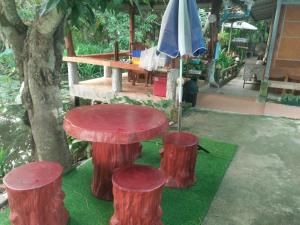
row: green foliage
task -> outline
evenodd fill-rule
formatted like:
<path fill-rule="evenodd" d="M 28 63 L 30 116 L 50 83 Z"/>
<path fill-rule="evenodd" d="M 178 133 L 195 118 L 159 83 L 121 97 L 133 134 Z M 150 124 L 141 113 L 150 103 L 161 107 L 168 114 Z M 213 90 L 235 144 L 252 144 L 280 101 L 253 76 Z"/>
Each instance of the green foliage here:
<path fill-rule="evenodd" d="M 208 17 L 208 13 L 204 10 L 206 9 L 199 8 L 199 11 L 198 11 L 201 23 L 201 26 L 204 27 L 205 25 L 205 23 Z"/>
<path fill-rule="evenodd" d="M 286 94 L 282 96 L 281 99 L 281 103 L 284 104 L 296 106 L 300 106 L 300 98 L 299 94 L 298 96 L 290 94 Z"/>
<path fill-rule="evenodd" d="M 129 17 L 128 13 L 118 12 L 117 12 L 113 10 L 107 10 L 103 13 L 98 13 L 97 16 L 96 30 L 94 30 L 95 34 L 98 39 L 98 42 L 105 44 L 110 47 L 111 50 L 114 49 L 114 42 L 117 41 L 119 42 L 119 48 L 124 50 L 128 50 L 129 48 Z"/>
<path fill-rule="evenodd" d="M 74 26 L 78 28 L 83 26 L 87 23 L 91 25 L 95 23 L 96 19 L 95 11 L 101 11 L 103 12 L 107 9 L 116 9 L 120 7 L 122 3 L 129 2 L 124 0 L 101 0 L 97 1 L 93 0 L 48 0 L 44 2 L 41 8 L 41 13 L 42 15 L 47 13 L 53 9 L 57 7 L 59 10 L 63 10 L 64 12 L 69 14 L 68 19 L 68 23 L 69 27 Z M 136 6 L 140 11 L 140 2 L 149 3 L 149 0 L 130 0 L 129 3 Z"/>
<path fill-rule="evenodd" d="M 10 49 L 8 49 L 1 53 L 0 54 L 0 112 L 5 113 L 3 112 L 7 110 L 5 106 L 6 105 L 14 104 L 14 102 L 20 87 L 20 83 L 17 79 L 17 72 L 15 67 L 15 63 L 12 52 Z"/>
<path fill-rule="evenodd" d="M 217 68 L 222 70 L 227 68 L 233 65 L 234 63 L 234 59 L 229 55 L 227 53 L 225 49 L 224 48 L 221 52 L 219 57 L 217 61 Z"/>
<path fill-rule="evenodd" d="M 0 146 L 0 179 L 6 174 L 7 170 L 7 157 L 8 159 L 9 154 L 8 150 L 3 147 L 4 146 Z"/>
<path fill-rule="evenodd" d="M 221 32 L 220 32 L 218 36 L 220 42 L 222 47 L 228 46 L 228 44 L 230 37 L 230 33 L 229 33 L 225 31 Z"/>
<path fill-rule="evenodd" d="M 73 162 L 75 163 L 77 162 L 91 157 L 91 147 L 90 143 L 86 141 L 82 141 L 74 138 L 70 136 L 68 136 L 67 139 L 69 147 L 69 149 L 71 153 L 73 158 Z"/>
<path fill-rule="evenodd" d="M 152 12 L 149 12 L 149 13 L 141 15 L 136 16 L 136 22 L 135 26 L 138 28 L 136 28 L 135 37 L 136 41 L 144 43 L 148 46 L 153 46 L 157 44 L 157 41 L 154 39 L 157 38 L 153 36 L 153 30 L 158 27 L 159 22 L 158 21 L 158 16 Z"/>
<path fill-rule="evenodd" d="M 99 53 L 112 52 L 114 48 L 114 41 L 118 41 L 120 50 L 129 50 L 129 17 L 128 13 L 118 12 L 114 10 L 106 10 L 103 12 L 96 12 L 95 24 L 91 26 L 73 27 L 73 36 L 76 55 L 87 54 L 94 54 Z M 135 39 L 136 41 L 146 43 L 146 45 L 151 46 L 155 44 L 155 38 L 152 36 L 153 30 L 157 23 L 158 16 L 150 12 L 143 16 L 136 16 L 136 25 Z M 80 76 L 83 79 L 101 77 L 103 73 L 103 68 L 98 66 L 86 64 L 78 64 L 78 68 Z M 66 65 L 63 65 L 63 73 L 66 74 L 67 70 Z"/>
<path fill-rule="evenodd" d="M 15 149 L 10 149 L 10 150 L 2 145 L 0 145 L 0 182 L 1 184 L 1 180 L 5 175 L 7 173 L 15 167 L 25 163 L 28 162 L 26 157 L 23 151 L 21 151 L 21 152 Z"/>
<path fill-rule="evenodd" d="M 11 49 L 7 49 L 1 53 L 0 54 L 0 71 L 3 73 L 1 74 L 12 75 L 16 73 L 15 67 L 15 63 L 12 50 Z"/>
<path fill-rule="evenodd" d="M 58 4 L 59 4 L 61 0 L 49 0 L 45 2 L 43 9 L 42 14 L 47 13 L 47 12 L 52 10 L 52 9 L 56 8 Z"/>
<path fill-rule="evenodd" d="M 263 21 L 258 21 L 254 23 L 254 27 L 255 25 L 258 29 L 258 30 L 253 32 L 249 32 L 250 37 L 250 41 L 253 43 L 258 43 L 260 42 L 267 43 L 268 38 L 270 29 L 270 25 L 271 21 L 269 20 L 261 20 Z"/>
<path fill-rule="evenodd" d="M 78 71 L 80 79 L 83 80 L 94 78 L 102 77 L 103 75 L 103 67 L 95 65 L 89 64 L 84 64 L 79 63 L 77 64 L 78 68 Z M 108 47 L 106 48 L 99 44 L 99 45 L 88 43 L 76 43 L 75 46 L 75 53 L 78 55 L 90 54 L 94 54 L 106 52 L 110 52 L 113 50 Z M 62 71 L 63 76 L 66 80 L 67 78 L 67 63 L 63 63 L 61 73 Z"/>
<path fill-rule="evenodd" d="M 167 100 L 155 101 L 148 99 L 150 100 L 137 101 L 139 100 L 132 99 L 126 96 L 121 96 L 123 97 L 117 97 L 110 99 L 108 103 L 113 104 L 125 104 L 142 105 L 147 106 L 158 109 L 159 110 L 165 113 L 166 115 L 169 119 L 170 120 L 172 115 L 171 115 L 173 108 L 173 103 L 171 100 Z"/>

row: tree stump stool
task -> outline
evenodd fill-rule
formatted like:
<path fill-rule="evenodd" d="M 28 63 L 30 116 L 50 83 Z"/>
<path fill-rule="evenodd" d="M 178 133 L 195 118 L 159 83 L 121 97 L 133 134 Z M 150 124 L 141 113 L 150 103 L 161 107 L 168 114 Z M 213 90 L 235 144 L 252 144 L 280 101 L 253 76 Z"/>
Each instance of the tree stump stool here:
<path fill-rule="evenodd" d="M 160 168 L 164 175 L 166 179 L 166 186 L 174 188 L 182 188 L 187 187 L 193 185 L 196 179 L 195 174 L 195 166 L 196 162 L 197 152 L 198 137 L 190 133 L 184 132 L 173 132 L 164 136 L 164 140 L 163 141 L 164 145 L 161 160 Z"/>
<path fill-rule="evenodd" d="M 157 169 L 152 168 L 148 166 L 138 165 L 133 165 L 128 167 L 124 167 L 116 171 L 113 175 L 112 181 L 113 183 L 114 207 L 115 211 L 110 221 L 110 225 L 162 225 L 161 219 L 162 213 L 160 204 L 163 187 L 165 183 L 165 179 L 162 173 Z"/>
<path fill-rule="evenodd" d="M 66 225 L 68 220 L 68 213 L 64 206 L 63 200 L 64 198 L 64 194 L 61 189 L 62 175 L 63 169 L 61 165 L 57 163 L 46 161 L 36 162 L 27 164 L 14 169 L 5 176 L 3 181 L 7 191 L 10 210 L 10 215 L 9 217 L 12 225 Z"/>

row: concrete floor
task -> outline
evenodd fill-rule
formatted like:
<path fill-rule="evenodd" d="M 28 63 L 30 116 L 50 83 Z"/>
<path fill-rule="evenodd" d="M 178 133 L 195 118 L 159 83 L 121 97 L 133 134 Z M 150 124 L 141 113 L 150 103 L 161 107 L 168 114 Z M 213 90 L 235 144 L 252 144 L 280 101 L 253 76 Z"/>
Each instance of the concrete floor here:
<path fill-rule="evenodd" d="M 259 95 L 260 84 L 258 83 L 252 83 L 252 81 L 246 81 L 249 83 L 245 84 L 245 86 L 243 89 L 243 79 L 242 75 L 243 73 L 243 69 L 242 69 L 237 77 L 233 79 L 229 82 L 223 86 L 219 88 L 215 88 L 211 87 L 203 81 L 199 81 L 199 93 L 202 94 L 215 94 L 227 96 L 243 97 L 257 99 Z M 278 92 L 279 89 L 277 89 L 277 92 L 273 90 L 269 90 L 268 96 L 268 100 L 273 101 L 280 101 L 281 97 L 281 91 Z"/>
<path fill-rule="evenodd" d="M 300 219 L 300 140 L 299 136 L 300 132 L 300 121 L 281 118 L 274 118 L 262 116 L 254 116 L 212 112 L 213 111 L 205 111 L 195 108 L 187 112 L 182 122 L 184 131 L 190 131 L 199 135 L 222 141 L 238 144 L 239 148 L 237 153 L 228 170 L 203 223 L 205 225 L 300 225 Z"/>
<path fill-rule="evenodd" d="M 219 88 L 215 88 L 211 87 L 208 85 L 200 86 L 199 91 L 201 93 L 207 93 L 211 94 L 213 93 L 223 95 L 233 96 L 242 97 L 246 97 L 257 98 L 259 94 L 259 90 L 260 86 L 259 84 L 246 84 L 244 88 L 243 87 L 243 80 L 241 76 L 238 76 L 229 82 L 225 85 Z"/>

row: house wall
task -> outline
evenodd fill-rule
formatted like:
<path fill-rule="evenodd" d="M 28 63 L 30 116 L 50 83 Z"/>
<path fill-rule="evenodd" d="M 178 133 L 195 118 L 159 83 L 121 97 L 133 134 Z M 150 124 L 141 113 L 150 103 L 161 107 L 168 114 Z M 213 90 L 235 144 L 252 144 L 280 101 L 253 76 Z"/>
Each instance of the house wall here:
<path fill-rule="evenodd" d="M 270 75 L 270 78 L 276 78 L 298 80 L 300 81 L 300 5 L 289 5 L 282 7 L 279 26 L 275 48 L 275 51 L 273 57 Z"/>

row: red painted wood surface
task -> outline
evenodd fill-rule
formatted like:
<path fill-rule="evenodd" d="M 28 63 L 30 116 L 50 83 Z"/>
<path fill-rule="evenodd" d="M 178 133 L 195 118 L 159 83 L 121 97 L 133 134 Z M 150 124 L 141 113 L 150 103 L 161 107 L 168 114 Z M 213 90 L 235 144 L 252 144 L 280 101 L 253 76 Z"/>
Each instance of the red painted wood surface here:
<path fill-rule="evenodd" d="M 112 144 L 100 143 L 94 142 L 92 146 L 92 156 L 94 169 L 93 172 L 93 178 L 91 188 L 92 186 L 92 193 L 98 198 L 106 200 L 113 200 L 112 189 L 112 176 L 114 169 L 118 168 L 132 164 L 136 158 L 140 155 L 142 147 L 140 143 L 129 144 L 125 145 L 117 144 Z"/>
<path fill-rule="evenodd" d="M 112 181 L 113 181 L 114 207 L 114 213 L 110 221 L 110 225 L 162 225 L 161 218 L 162 214 L 162 210 L 160 205 L 163 187 L 165 183 L 165 180 L 162 174 L 159 170 L 147 166 L 139 165 L 128 166 L 130 167 L 121 168 L 114 173 Z"/>
<path fill-rule="evenodd" d="M 14 169 L 5 176 L 3 180 L 8 194 L 8 199 L 10 210 L 10 215 L 9 217 L 12 225 L 66 225 L 68 220 L 68 213 L 64 206 L 63 200 L 64 198 L 64 194 L 61 189 L 61 185 L 63 168 L 57 163 L 45 161 L 36 162 L 27 164 Z"/>
<path fill-rule="evenodd" d="M 108 200 L 112 200 L 112 185 L 111 176 L 114 169 L 131 164 L 141 154 L 141 146 L 139 142 L 144 140 L 148 140 L 165 133 L 168 127 L 168 122 L 165 114 L 155 109 L 148 107 L 132 105 L 116 104 L 104 104 L 102 105 L 85 106 L 76 108 L 68 112 L 64 121 L 64 128 L 71 136 L 80 139 L 93 142 L 93 153 L 92 153 L 94 168 L 94 172 L 92 184 L 92 193 L 98 198 Z"/>
<path fill-rule="evenodd" d="M 195 174 L 195 167 L 196 163 L 197 151 L 198 138 L 194 135 L 190 133 L 184 132 L 174 132 L 167 134 L 164 138 L 163 156 L 161 160 L 160 168 L 164 175 L 166 179 L 166 186 L 176 188 L 182 188 L 187 187 L 193 185 L 196 179 Z"/>
<path fill-rule="evenodd" d="M 73 109 L 66 114 L 64 122 L 64 128 L 68 134 L 76 138 L 87 141 L 117 144 L 129 144 L 151 139 L 161 134 L 165 133 L 168 127 L 168 122 L 164 113 L 156 109 L 144 106 L 117 104 L 100 104 L 102 105 L 84 106 Z"/>

